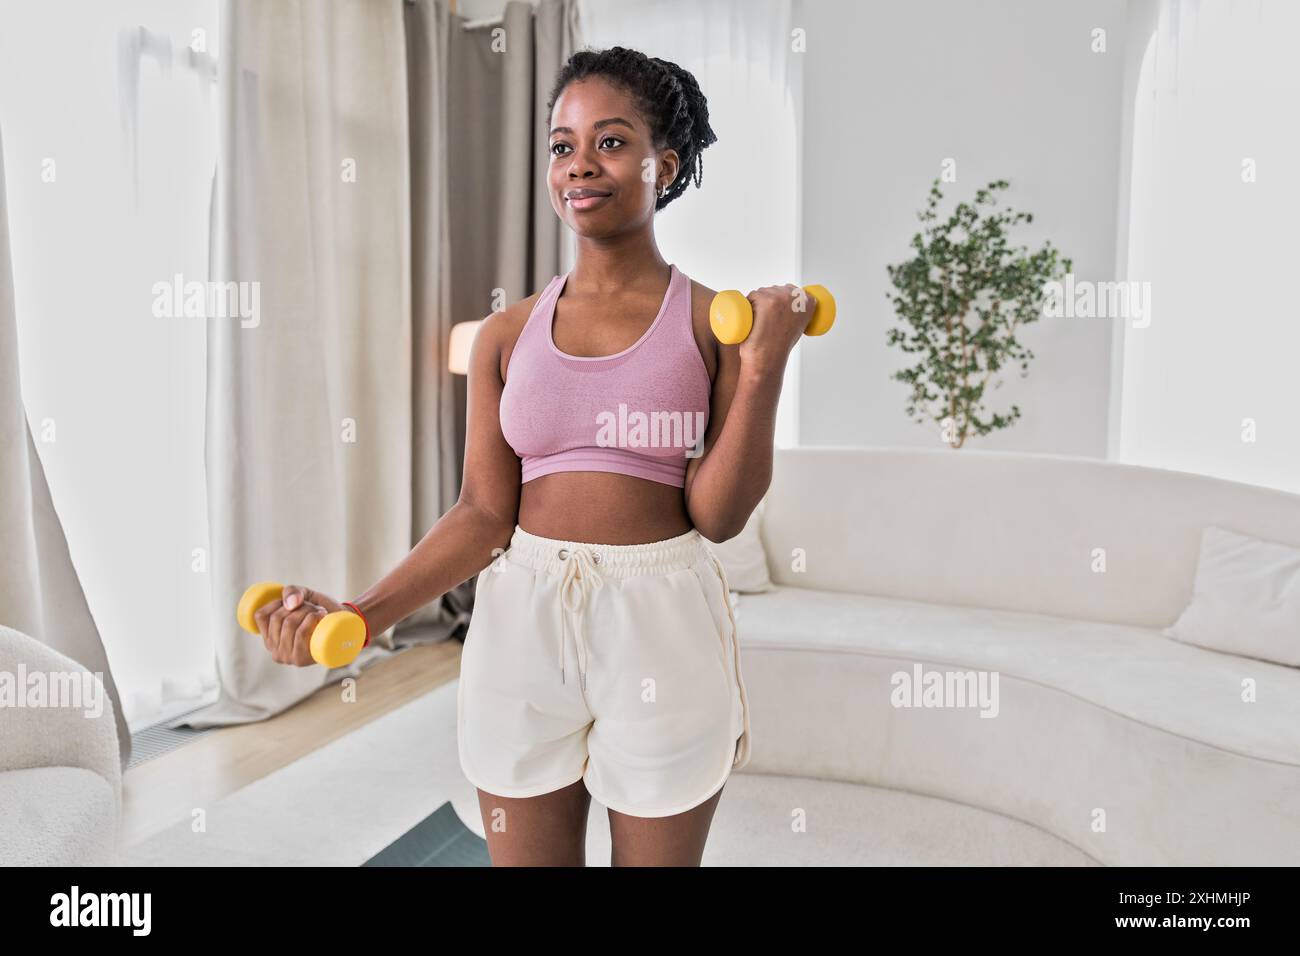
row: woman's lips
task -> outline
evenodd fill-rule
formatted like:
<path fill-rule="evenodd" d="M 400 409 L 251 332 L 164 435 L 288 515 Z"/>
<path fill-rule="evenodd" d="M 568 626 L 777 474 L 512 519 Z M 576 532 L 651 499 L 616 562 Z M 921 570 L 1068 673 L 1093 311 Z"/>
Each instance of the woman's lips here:
<path fill-rule="evenodd" d="M 596 208 L 612 197 L 611 195 L 600 195 L 566 200 L 573 209 L 581 211 Z"/>

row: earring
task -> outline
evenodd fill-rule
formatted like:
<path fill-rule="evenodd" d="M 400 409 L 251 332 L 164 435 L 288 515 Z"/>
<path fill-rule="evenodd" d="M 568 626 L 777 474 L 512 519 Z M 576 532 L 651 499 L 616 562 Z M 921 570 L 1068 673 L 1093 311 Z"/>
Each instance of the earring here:
<path fill-rule="evenodd" d="M 657 197 L 661 199 L 664 197 L 665 191 L 664 185 L 660 184 L 657 188 Z"/>

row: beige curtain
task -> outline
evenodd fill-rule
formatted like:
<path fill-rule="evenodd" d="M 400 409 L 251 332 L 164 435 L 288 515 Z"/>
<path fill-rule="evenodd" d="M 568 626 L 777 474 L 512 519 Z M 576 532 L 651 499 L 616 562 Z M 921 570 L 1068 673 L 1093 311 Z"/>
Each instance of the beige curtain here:
<path fill-rule="evenodd" d="M 0 623 L 39 641 L 98 675 L 111 701 L 115 721 L 121 765 L 124 770 L 131 754 L 131 739 L 106 654 L 70 556 L 68 545 L 27 419 L 19 376 L 17 326 L 3 158 L 3 140 L 0 136 Z"/>
<path fill-rule="evenodd" d="M 415 0 L 406 4 L 411 145 L 413 296 L 417 359 L 413 545 L 457 499 L 464 462 L 466 406 L 464 377 L 446 374 L 448 332 L 453 323 L 481 318 L 492 310 L 494 289 L 502 289 L 507 302 L 527 297 L 560 272 L 563 229 L 546 198 L 545 100 L 557 71 L 578 46 L 577 0 L 543 0 L 537 6 L 518 0 L 505 4 L 501 23 L 465 30 L 466 18 L 451 16 L 444 0 Z M 445 635 L 447 615 L 452 614 L 459 635 L 467 624 L 475 585 L 473 578 L 397 628 L 399 635 L 422 629 Z"/>
<path fill-rule="evenodd" d="M 544 102 L 551 80 L 576 43 L 575 0 L 507 3 L 500 26 L 468 31 L 442 0 L 338 0 L 334 2 L 225 0 L 222 7 L 220 142 L 215 202 L 212 278 L 227 282 L 259 282 L 260 319 L 209 323 L 207 461 L 220 698 L 215 705 L 172 724 L 199 727 L 258 720 L 285 709 L 343 673 L 276 665 L 257 639 L 237 629 L 232 613 L 248 583 L 265 579 L 308 584 L 345 601 L 359 594 L 394 567 L 457 499 L 463 467 L 465 380 L 446 371 L 451 325 L 488 314 L 497 288 L 511 301 L 529 295 L 560 271 L 560 227 L 544 194 Z M 399 644 L 461 636 L 472 605 L 472 578 L 378 639 L 347 672 L 354 673 Z"/>

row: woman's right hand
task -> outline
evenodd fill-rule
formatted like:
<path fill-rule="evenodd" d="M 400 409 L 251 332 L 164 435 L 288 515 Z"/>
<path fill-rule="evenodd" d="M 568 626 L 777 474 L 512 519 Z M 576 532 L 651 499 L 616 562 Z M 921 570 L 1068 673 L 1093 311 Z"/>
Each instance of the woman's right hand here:
<path fill-rule="evenodd" d="M 310 641 L 316 625 L 330 612 L 348 610 L 332 598 L 304 586 L 286 585 L 282 590 L 282 598 L 266 603 L 253 614 L 267 649 L 276 663 L 308 666 L 315 663 L 310 652 Z"/>
<path fill-rule="evenodd" d="M 784 285 L 763 287 L 752 291 L 746 296 L 752 307 L 753 323 L 750 333 L 738 346 L 743 371 L 755 371 L 764 375 L 780 375 L 784 373 L 790 352 L 800 339 L 811 316 L 809 311 L 815 304 L 803 289 L 788 283 Z"/>

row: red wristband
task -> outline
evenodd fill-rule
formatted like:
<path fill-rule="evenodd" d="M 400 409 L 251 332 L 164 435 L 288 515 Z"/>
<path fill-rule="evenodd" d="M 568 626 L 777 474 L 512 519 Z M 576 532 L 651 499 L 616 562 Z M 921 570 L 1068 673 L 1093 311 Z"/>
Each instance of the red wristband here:
<path fill-rule="evenodd" d="M 366 634 L 363 649 L 369 645 L 371 638 L 369 626 L 368 622 L 356 605 L 350 602 L 341 602 L 342 606 L 350 608 L 362 619 L 365 626 Z"/>

